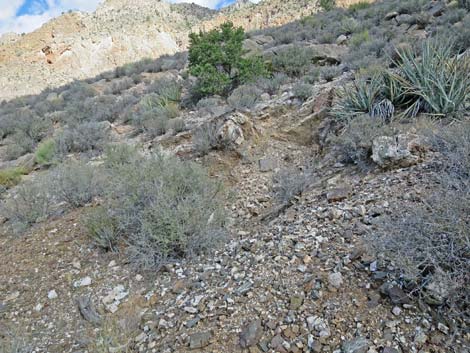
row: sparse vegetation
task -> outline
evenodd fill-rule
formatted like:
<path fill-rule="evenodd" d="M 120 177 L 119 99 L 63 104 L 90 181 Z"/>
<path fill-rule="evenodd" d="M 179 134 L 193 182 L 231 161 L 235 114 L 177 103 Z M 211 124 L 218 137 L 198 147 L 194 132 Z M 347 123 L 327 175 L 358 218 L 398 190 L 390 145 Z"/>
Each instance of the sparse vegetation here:
<path fill-rule="evenodd" d="M 388 263 L 392 263 L 397 276 L 401 276 L 407 289 L 412 293 L 421 297 L 426 302 L 438 308 L 448 317 L 465 319 L 465 312 L 470 300 L 470 292 L 468 287 L 470 268 L 470 241 L 469 237 L 470 231 L 469 221 L 470 209 L 470 181 L 468 171 L 470 167 L 470 125 L 468 121 L 448 128 L 444 128 L 433 137 L 434 145 L 444 154 L 444 164 L 436 169 L 434 189 L 421 200 L 395 210 L 393 214 L 384 218 L 380 224 L 380 231 L 370 238 L 370 244 L 379 253 L 385 255 L 384 260 Z"/>

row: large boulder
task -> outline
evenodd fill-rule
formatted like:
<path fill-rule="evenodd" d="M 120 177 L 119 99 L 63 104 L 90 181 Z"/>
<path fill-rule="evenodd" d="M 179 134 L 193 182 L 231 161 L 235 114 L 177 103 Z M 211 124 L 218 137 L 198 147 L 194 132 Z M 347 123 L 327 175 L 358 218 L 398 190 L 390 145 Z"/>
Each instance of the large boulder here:
<path fill-rule="evenodd" d="M 383 168 L 398 168 L 407 167 L 419 163 L 422 159 L 426 149 L 424 142 L 420 137 L 414 134 L 400 134 L 395 136 L 381 136 L 374 139 L 372 149 L 372 157 L 373 161 Z"/>
<path fill-rule="evenodd" d="M 274 41 L 274 39 L 270 36 L 260 35 L 258 35 L 244 40 L 243 45 L 243 49 L 245 53 L 245 56 L 260 55 L 263 53 L 263 47 L 268 44 Z"/>

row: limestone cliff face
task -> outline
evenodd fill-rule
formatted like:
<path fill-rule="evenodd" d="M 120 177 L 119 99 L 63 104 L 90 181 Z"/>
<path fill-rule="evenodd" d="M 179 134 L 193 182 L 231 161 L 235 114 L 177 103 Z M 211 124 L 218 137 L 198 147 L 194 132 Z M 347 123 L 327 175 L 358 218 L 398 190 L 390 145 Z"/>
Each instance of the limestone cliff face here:
<path fill-rule="evenodd" d="M 94 76 L 104 71 L 145 58 L 154 58 L 186 49 L 188 44 L 188 32 L 210 29 L 228 20 L 249 30 L 281 25 L 315 12 L 317 8 L 316 1 L 308 0 L 265 0 L 256 5 L 243 0 L 221 11 L 215 11 L 192 4 L 171 4 L 157 0 L 107 0 L 93 13 L 70 12 L 50 21 L 34 32 L 23 35 L 8 34 L 0 37 L 0 100 L 13 98 L 18 96 L 38 93 L 47 87 L 56 87 L 77 79 L 81 79 Z"/>

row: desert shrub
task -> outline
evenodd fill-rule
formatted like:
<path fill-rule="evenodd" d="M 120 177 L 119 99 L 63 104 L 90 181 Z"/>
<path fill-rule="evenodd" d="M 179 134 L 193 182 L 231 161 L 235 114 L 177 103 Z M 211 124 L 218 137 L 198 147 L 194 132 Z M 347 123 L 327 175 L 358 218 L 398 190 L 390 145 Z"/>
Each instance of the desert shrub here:
<path fill-rule="evenodd" d="M 243 85 L 235 89 L 228 98 L 229 105 L 235 108 L 240 110 L 252 108 L 260 99 L 262 91 L 253 85 Z"/>
<path fill-rule="evenodd" d="M 470 11 L 470 1 L 468 0 L 458 0 L 459 7 L 463 8 L 469 11 Z"/>
<path fill-rule="evenodd" d="M 160 99 L 160 104 L 164 104 L 164 102 L 170 101 L 175 103 L 180 102 L 181 98 L 181 91 L 182 89 L 181 84 L 173 80 L 165 79 L 158 79 L 160 80 L 153 81 L 146 89 L 147 92 L 156 94 Z"/>
<path fill-rule="evenodd" d="M 21 176 L 25 174 L 27 174 L 27 170 L 25 168 L 19 167 L 15 167 L 17 168 L 11 168 L 0 170 L 0 186 L 8 188 L 17 185 L 21 180 Z"/>
<path fill-rule="evenodd" d="M 270 94 L 271 95 L 277 94 L 281 86 L 286 83 L 289 79 L 288 78 L 285 74 L 280 73 L 276 73 L 271 77 L 270 78 L 264 77 L 260 78 L 256 83 L 257 87 L 259 87 L 262 91 Z"/>
<path fill-rule="evenodd" d="M 342 71 L 341 67 L 337 66 L 325 66 L 320 69 L 319 73 L 320 77 L 328 82 L 332 81 L 337 77 L 341 75 Z"/>
<path fill-rule="evenodd" d="M 117 251 L 117 243 L 121 237 L 121 233 L 117 227 L 117 221 L 111 217 L 103 207 L 98 206 L 88 211 L 83 217 L 84 224 L 85 224 L 89 235 L 95 245 L 107 251 Z"/>
<path fill-rule="evenodd" d="M 298 77 L 304 74 L 311 68 L 313 54 L 311 49 L 307 47 L 303 47 L 298 45 L 292 45 L 282 50 L 272 57 L 272 66 L 275 71 L 284 73 L 290 76 Z"/>
<path fill-rule="evenodd" d="M 60 165 L 50 172 L 50 178 L 52 190 L 54 190 L 54 197 L 57 201 L 66 203 L 72 208 L 76 208 L 81 207 L 92 201 L 100 192 L 100 177 L 95 171 L 96 167 L 91 166 L 82 162 L 69 162 Z"/>
<path fill-rule="evenodd" d="M 95 153 L 102 151 L 109 138 L 107 127 L 101 123 L 91 122 L 87 122 L 77 125 L 68 126 L 58 133 L 55 139 L 56 150 L 59 157 L 64 156 L 70 153 L 78 153 L 82 152 Z"/>
<path fill-rule="evenodd" d="M 467 121 L 454 127 L 441 129 L 435 140 L 439 140 L 439 147 L 443 155 L 443 164 L 435 170 L 435 174 L 431 181 L 435 181 L 430 192 L 423 195 L 420 201 L 405 205 L 401 204 L 391 215 L 383 218 L 379 224 L 379 230 L 374 236 L 370 236 L 369 243 L 376 252 L 382 255 L 386 264 L 393 264 L 394 272 L 408 290 L 441 311 L 448 318 L 461 318 L 464 326 L 469 317 L 465 313 L 470 302 L 470 293 L 468 288 L 470 268 L 470 218 L 470 176 L 468 172 L 470 165 L 470 123 Z"/>
<path fill-rule="evenodd" d="M 38 147 L 35 153 L 35 158 L 37 163 L 41 165 L 48 165 L 52 163 L 54 159 L 56 152 L 56 145 L 54 140 L 52 139 L 48 139 L 44 141 L 38 146 Z"/>
<path fill-rule="evenodd" d="M 300 195 L 312 183 L 313 173 L 313 168 L 309 167 L 298 168 L 294 167 L 295 168 L 285 168 L 281 169 L 273 175 L 273 194 L 276 199 L 283 204 L 291 202 L 293 198 Z"/>
<path fill-rule="evenodd" d="M 20 184 L 15 188 L 13 196 L 4 201 L 2 207 L 2 211 L 7 218 L 14 232 L 21 233 L 37 222 L 47 219 L 51 212 L 50 195 L 50 182 L 48 176 L 37 176 L 33 179 Z"/>
<path fill-rule="evenodd" d="M 361 27 L 360 23 L 354 18 L 350 17 L 345 17 L 341 22 L 341 30 L 343 34 L 348 34 L 346 35 L 352 34 L 358 31 Z"/>
<path fill-rule="evenodd" d="M 299 99 L 300 101 L 304 101 L 311 97 L 313 93 L 313 85 L 307 83 L 297 82 L 293 87 L 293 91 L 294 97 Z"/>
<path fill-rule="evenodd" d="M 113 225 L 99 228 L 109 239 L 113 239 L 113 229 L 124 236 L 128 245 L 127 252 L 132 263 L 141 268 L 157 268 L 165 263 L 190 257 L 211 250 L 221 239 L 223 223 L 223 207 L 219 200 L 221 190 L 219 184 L 211 181 L 203 169 L 197 165 L 190 162 L 183 162 L 173 157 L 165 157 L 159 153 L 148 157 L 132 156 L 129 163 L 118 165 L 105 171 L 108 175 L 103 198 L 102 221 Z M 96 230 L 96 224 L 92 224 L 91 228 Z"/>
<path fill-rule="evenodd" d="M 33 140 L 27 135 L 22 131 L 18 131 L 10 137 L 10 143 L 7 144 L 4 154 L 7 160 L 13 160 L 33 151 L 35 146 L 35 141 Z"/>
<path fill-rule="evenodd" d="M 454 55 L 453 50 L 453 43 L 444 42 L 435 40 L 429 40 L 422 43 L 420 55 L 409 50 L 398 51 L 399 58 L 395 62 L 399 69 L 399 73 L 392 76 L 407 94 L 415 97 L 415 102 L 420 101 L 420 110 L 433 115 L 442 117 L 449 116 L 460 116 L 466 109 L 470 95 L 470 77 L 468 73 L 470 69 L 470 61 L 465 58 L 459 58 Z"/>
<path fill-rule="evenodd" d="M 320 69 L 319 67 L 313 66 L 306 74 L 302 76 L 302 82 L 309 84 L 313 84 L 312 85 L 318 82 L 320 77 Z"/>
<path fill-rule="evenodd" d="M 352 12 L 360 11 L 366 9 L 370 8 L 372 6 L 371 2 L 367 1 L 361 1 L 350 5 L 348 8 L 349 11 Z"/>
<path fill-rule="evenodd" d="M 168 125 L 167 126 L 168 130 L 171 130 L 175 132 L 175 133 L 179 133 L 185 130 L 186 126 L 184 119 L 182 118 L 177 117 L 168 121 Z"/>
<path fill-rule="evenodd" d="M 134 81 L 132 78 L 128 77 L 124 77 L 124 78 L 113 80 L 110 85 L 106 88 L 105 93 L 106 94 L 111 94 L 116 95 L 134 86 Z"/>
<path fill-rule="evenodd" d="M 319 0 L 319 4 L 320 8 L 321 8 L 325 11 L 329 11 L 334 9 L 336 5 L 336 0 Z"/>
<path fill-rule="evenodd" d="M 198 34 L 194 33 L 190 34 L 189 63 L 189 69 L 190 73 L 198 78 L 198 82 L 195 88 L 195 92 L 202 96 L 217 94 L 224 95 L 241 83 L 246 83 L 252 81 L 257 77 L 266 75 L 267 73 L 265 66 L 261 59 L 257 57 L 244 58 L 242 46 L 245 35 L 243 29 L 234 27 L 231 22 L 223 23 L 220 27 L 206 33 L 202 32 Z"/>
<path fill-rule="evenodd" d="M 178 116 L 180 112 L 178 103 L 172 99 L 177 97 L 168 91 L 165 96 L 155 93 L 147 95 L 142 99 L 138 105 L 138 111 L 131 116 L 132 123 L 151 136 L 158 136 L 166 133 L 172 124 L 174 124 L 173 120 Z"/>
<path fill-rule="evenodd" d="M 353 34 L 350 39 L 349 42 L 353 47 L 357 47 L 362 44 L 366 42 L 370 41 L 370 37 L 368 29 L 363 31 L 359 32 Z"/>
<path fill-rule="evenodd" d="M 333 135 L 328 138 L 329 141 L 334 147 L 339 156 L 340 160 L 344 163 L 351 163 L 356 164 L 361 167 L 366 167 L 369 162 L 369 158 L 372 152 L 372 145 L 373 141 L 376 137 L 393 135 L 395 131 L 392 126 L 380 119 L 371 118 L 369 115 L 359 115 L 347 122 L 344 127 L 337 136 Z"/>

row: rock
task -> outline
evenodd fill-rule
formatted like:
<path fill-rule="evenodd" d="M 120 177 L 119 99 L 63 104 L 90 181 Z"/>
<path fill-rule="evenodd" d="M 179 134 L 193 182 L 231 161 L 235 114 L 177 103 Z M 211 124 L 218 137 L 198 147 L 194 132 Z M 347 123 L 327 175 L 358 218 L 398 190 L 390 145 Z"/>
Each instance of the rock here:
<path fill-rule="evenodd" d="M 381 292 L 389 297 L 392 303 L 395 304 L 406 304 L 410 303 L 410 300 L 406 293 L 399 287 L 396 285 L 390 285 L 389 283 L 385 283 L 381 288 Z"/>
<path fill-rule="evenodd" d="M 302 306 L 303 302 L 303 297 L 299 296 L 292 296 L 290 299 L 290 307 L 289 305 L 290 310 L 296 310 L 300 308 Z"/>
<path fill-rule="evenodd" d="M 124 299 L 128 294 L 123 285 L 118 285 L 106 296 L 102 299 L 103 304 L 105 304 L 107 310 L 113 313 L 117 311 L 122 299 Z"/>
<path fill-rule="evenodd" d="M 336 38 L 336 43 L 337 45 L 341 45 L 346 44 L 346 43 L 348 39 L 346 35 L 342 34 L 343 35 L 338 36 L 337 40 Z"/>
<path fill-rule="evenodd" d="M 337 272 L 333 273 L 330 273 L 328 277 L 328 281 L 331 286 L 338 289 L 342 286 L 343 282 L 343 279 L 341 273 Z"/>
<path fill-rule="evenodd" d="M 425 296 L 424 298 L 426 302 L 427 303 L 431 305 L 439 305 L 443 304 L 445 300 L 449 295 L 450 294 L 448 290 L 444 284 L 434 281 L 431 282 L 425 286 Z"/>
<path fill-rule="evenodd" d="M 33 153 L 29 153 L 22 156 L 15 160 L 3 162 L 0 162 L 0 170 L 2 169 L 17 168 L 21 168 L 19 167 L 26 169 L 27 171 L 31 171 L 34 167 L 36 163 L 35 155 Z"/>
<path fill-rule="evenodd" d="M 396 15 L 395 19 L 399 25 L 406 24 L 412 24 L 414 19 L 413 20 L 413 16 L 408 14 L 401 14 L 397 16 Z"/>
<path fill-rule="evenodd" d="M 328 191 L 326 196 L 328 201 L 331 202 L 336 202 L 341 201 L 349 197 L 351 190 L 351 188 L 347 186 L 348 187 L 345 187 L 335 188 Z"/>
<path fill-rule="evenodd" d="M 319 62 L 331 64 L 339 64 L 341 61 L 344 55 L 346 55 L 348 51 L 347 47 L 341 45 L 333 44 L 311 44 L 305 47 L 309 48 L 311 53 L 311 57 L 310 59 L 314 62 Z M 263 54 L 267 59 L 271 59 L 277 55 L 282 52 L 291 50 L 296 44 L 285 44 L 264 50 Z"/>
<path fill-rule="evenodd" d="M 342 348 L 343 352 L 346 353 L 367 353 L 369 345 L 369 341 L 366 339 L 360 337 L 352 340 L 347 341 L 343 343 Z"/>
<path fill-rule="evenodd" d="M 392 310 L 393 315 L 398 316 L 401 314 L 401 309 L 399 307 L 395 306 Z"/>
<path fill-rule="evenodd" d="M 81 297 L 77 299 L 77 304 L 79 308 L 80 313 L 85 320 L 89 322 L 94 324 L 98 324 L 102 321 L 100 316 L 95 309 L 92 302 L 91 297 Z"/>
<path fill-rule="evenodd" d="M 401 134 L 394 136 L 381 136 L 374 139 L 372 149 L 372 157 L 373 161 L 383 168 L 401 167 L 401 168 L 410 166 L 416 164 L 421 161 L 426 148 L 419 136 L 412 134 Z"/>
<path fill-rule="evenodd" d="M 272 159 L 268 158 L 263 158 L 259 160 L 259 170 L 262 172 L 268 172 L 273 170 L 276 166 L 275 162 Z"/>
<path fill-rule="evenodd" d="M 263 47 L 254 40 L 250 38 L 243 40 L 243 51 L 245 52 L 244 57 L 256 56 L 261 55 L 263 51 Z"/>
<path fill-rule="evenodd" d="M 245 326 L 240 334 L 240 340 L 239 340 L 241 348 L 246 348 L 251 347 L 257 344 L 261 338 L 263 333 L 262 325 L 261 324 L 261 320 L 257 319 L 257 320 L 252 321 Z"/>
<path fill-rule="evenodd" d="M 382 351 L 382 353 L 398 353 L 400 352 L 396 349 L 391 347 L 384 347 Z"/>
<path fill-rule="evenodd" d="M 48 298 L 52 300 L 53 299 L 59 298 L 58 297 L 58 295 L 56 291 L 54 290 L 52 290 L 48 292 Z"/>
<path fill-rule="evenodd" d="M 396 18 L 398 15 L 399 17 L 399 13 L 395 11 L 394 11 L 387 13 L 384 17 L 384 19 L 388 21 L 389 20 Z"/>
<path fill-rule="evenodd" d="M 208 331 L 204 332 L 200 332 L 196 333 L 190 335 L 189 342 L 189 348 L 192 349 L 199 349 L 208 346 L 212 337 L 212 333 Z"/>
<path fill-rule="evenodd" d="M 244 140 L 244 136 L 243 131 L 233 120 L 227 120 L 218 128 L 216 136 L 217 140 L 221 142 L 225 145 L 235 145 L 237 146 L 242 144 Z"/>
<path fill-rule="evenodd" d="M 73 286 L 76 288 L 80 287 L 87 286 L 91 285 L 92 281 L 90 277 L 87 276 L 79 280 L 74 282 Z"/>
<path fill-rule="evenodd" d="M 272 349 L 274 349 L 275 352 L 282 353 L 287 353 L 287 351 L 284 347 L 284 339 L 279 335 L 275 335 L 271 340 L 270 344 Z"/>

